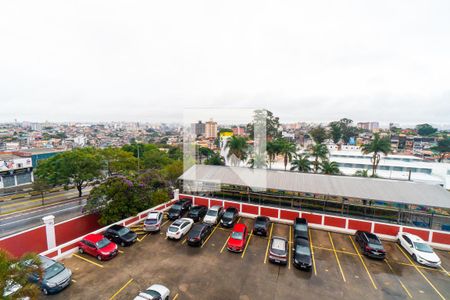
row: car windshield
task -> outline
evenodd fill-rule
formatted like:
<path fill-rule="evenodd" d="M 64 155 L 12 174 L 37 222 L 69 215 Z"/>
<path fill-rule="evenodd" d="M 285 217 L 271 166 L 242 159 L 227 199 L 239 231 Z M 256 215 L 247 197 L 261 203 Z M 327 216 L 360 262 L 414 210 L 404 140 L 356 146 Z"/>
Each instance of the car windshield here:
<path fill-rule="evenodd" d="M 176 204 L 172 206 L 171 209 L 171 210 L 176 211 L 180 211 L 182 208 L 182 206 L 178 204 Z"/>
<path fill-rule="evenodd" d="M 152 299 L 160 299 L 161 295 L 161 294 L 156 291 L 152 290 L 145 290 L 147 291 L 143 292 L 144 293 L 152 297 L 150 298 Z"/>
<path fill-rule="evenodd" d="M 296 224 L 295 226 L 295 230 L 300 231 L 307 231 L 307 227 L 306 224 Z"/>
<path fill-rule="evenodd" d="M 61 264 L 57 262 L 56 262 L 46 269 L 45 269 L 43 277 L 45 278 L 43 279 L 49 279 L 60 273 L 60 272 L 64 270 L 64 266 Z"/>
<path fill-rule="evenodd" d="M 383 246 L 381 244 L 375 243 L 377 244 L 372 243 L 368 243 L 368 246 L 373 249 L 378 250 L 383 250 Z"/>
<path fill-rule="evenodd" d="M 433 251 L 431 247 L 428 244 L 417 242 L 414 243 L 416 249 L 419 251 L 427 253 L 433 253 Z"/>
<path fill-rule="evenodd" d="M 168 230 L 170 231 L 168 232 L 177 232 L 178 231 L 178 227 L 172 226 L 170 226 Z"/>
<path fill-rule="evenodd" d="M 213 217 L 217 216 L 217 211 L 213 210 L 208 210 L 207 215 L 208 216 L 212 216 Z"/>
<path fill-rule="evenodd" d="M 234 239 L 238 240 L 242 240 L 243 238 L 243 232 L 232 232 L 231 237 Z"/>
<path fill-rule="evenodd" d="M 256 218 L 255 223 L 255 225 L 265 225 L 267 221 L 265 218 Z"/>
<path fill-rule="evenodd" d="M 148 218 L 145 220 L 145 224 L 146 224 L 150 225 L 155 224 L 157 223 L 157 219 L 155 218 Z"/>
<path fill-rule="evenodd" d="M 128 227 L 124 227 L 119 230 L 117 232 L 119 236 L 123 236 L 130 232 L 130 229 L 126 228 Z"/>
<path fill-rule="evenodd" d="M 309 257 L 310 253 L 310 250 L 308 246 L 302 245 L 297 245 L 295 250 L 296 254 L 301 255 L 308 255 Z"/>
<path fill-rule="evenodd" d="M 96 243 L 97 248 L 100 249 L 105 247 L 110 244 L 110 241 L 108 239 L 104 238 L 103 239 Z"/>
<path fill-rule="evenodd" d="M 228 219 L 234 218 L 233 217 L 234 213 L 230 211 L 226 211 L 223 216 L 223 218 Z"/>

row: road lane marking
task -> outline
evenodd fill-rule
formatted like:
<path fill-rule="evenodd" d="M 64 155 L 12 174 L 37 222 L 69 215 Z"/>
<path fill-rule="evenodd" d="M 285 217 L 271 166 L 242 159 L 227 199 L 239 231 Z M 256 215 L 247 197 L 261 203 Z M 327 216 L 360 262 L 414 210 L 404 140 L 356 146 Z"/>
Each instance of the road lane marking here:
<path fill-rule="evenodd" d="M 264 260 L 264 264 L 268 263 L 267 262 L 268 255 L 270 243 L 272 235 L 272 234 L 274 223 L 272 223 L 271 226 L 270 232 L 267 245 L 266 250 L 265 258 Z"/>
<path fill-rule="evenodd" d="M 388 266 L 391 271 L 395 276 L 399 282 L 402 287 L 405 291 L 409 297 L 410 298 L 412 298 L 412 295 L 411 294 L 404 284 L 401 280 L 395 273 L 394 270 L 389 262 L 387 258 L 385 258 L 384 261 Z"/>
<path fill-rule="evenodd" d="M 329 231 L 328 233 L 329 237 L 332 247 L 332 248 L 334 252 L 337 263 L 342 276 L 344 282 L 346 282 L 346 279 L 342 268 L 339 260 L 338 255 L 335 248 L 334 243 L 332 239 L 332 237 Z"/>
<path fill-rule="evenodd" d="M 219 223 L 218 223 L 210 234 L 204 242 L 202 243 L 201 248 L 205 247 L 204 246 L 208 241 L 217 229 L 219 227 Z"/>
<path fill-rule="evenodd" d="M 357 247 L 351 236 L 350 235 L 348 236 L 352 243 L 355 250 L 358 255 L 358 256 L 366 271 L 372 284 L 376 291 L 378 289 L 376 284 L 373 278 L 372 277 L 371 273 L 370 273 L 368 268 L 364 261 L 364 260 Z"/>
<path fill-rule="evenodd" d="M 186 237 L 182 242 L 181 244 L 184 245 L 186 243 L 187 239 Z"/>
<path fill-rule="evenodd" d="M 74 253 L 73 256 L 74 256 L 85 261 L 90 263 L 98 267 L 103 268 L 104 268 L 104 266 L 95 262 L 92 261 L 79 255 Z"/>
<path fill-rule="evenodd" d="M 397 243 L 396 245 L 397 247 L 410 262 L 415 268 L 417 271 L 427 282 L 435 291 L 440 297 L 442 300 L 446 300 L 446 299 L 440 292 L 431 282 L 423 273 L 415 264 L 412 260 L 403 250 Z"/>
<path fill-rule="evenodd" d="M 173 300 L 176 300 L 178 298 L 179 294 L 177 293 L 173 298 Z"/>
<path fill-rule="evenodd" d="M 128 286 L 133 280 L 133 278 L 131 278 L 128 282 L 117 291 L 110 299 L 111 300 L 113 299 Z"/>
<path fill-rule="evenodd" d="M 409 263 L 406 263 L 397 261 L 394 263 L 406 266 L 415 267 L 426 270 L 444 273 L 446 275 L 445 271 L 439 269 L 423 266 L 415 264 L 414 265 Z"/>
<path fill-rule="evenodd" d="M 312 258 L 314 272 L 315 276 L 317 276 L 317 272 L 315 260 L 314 253 L 314 248 L 311 234 L 311 230 L 309 228 L 308 230 L 310 243 Z"/>
<path fill-rule="evenodd" d="M 251 238 L 253 234 L 251 232 L 250 234 L 246 244 L 242 254 L 241 257 L 242 258 L 243 258 L 246 252 L 248 246 L 250 242 Z"/>

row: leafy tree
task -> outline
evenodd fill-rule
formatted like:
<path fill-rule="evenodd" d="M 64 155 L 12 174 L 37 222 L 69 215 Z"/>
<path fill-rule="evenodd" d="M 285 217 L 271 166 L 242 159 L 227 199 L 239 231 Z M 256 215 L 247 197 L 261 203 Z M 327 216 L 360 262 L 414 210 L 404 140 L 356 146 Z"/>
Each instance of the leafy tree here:
<path fill-rule="evenodd" d="M 132 153 L 119 148 L 111 147 L 106 148 L 98 150 L 101 158 L 105 163 L 108 176 L 110 176 L 113 174 L 127 174 L 137 169 L 137 158 L 134 157 Z"/>
<path fill-rule="evenodd" d="M 225 162 L 224 157 L 217 153 L 214 153 L 214 154 L 205 160 L 205 164 L 208 165 L 225 165 Z"/>
<path fill-rule="evenodd" d="M 337 163 L 338 162 L 325 160 L 321 163 L 322 173 L 324 174 L 333 175 L 340 174 L 340 172 L 339 167 Z"/>
<path fill-rule="evenodd" d="M 33 299 L 37 299 L 41 293 L 39 286 L 29 281 L 30 274 L 37 273 L 41 278 L 42 274 L 40 267 L 37 268 L 34 266 L 40 266 L 40 261 L 37 255 L 33 254 L 26 254 L 19 258 L 14 258 L 8 254 L 5 250 L 0 249 L 0 289 L 2 296 L 6 288 L 10 287 L 15 284 L 22 286 L 14 293 L 3 298 L 4 299 L 23 299 L 27 297 Z"/>
<path fill-rule="evenodd" d="M 141 158 L 144 168 L 149 169 L 159 169 L 169 164 L 170 164 L 171 160 L 166 152 L 160 150 L 154 146 L 154 148 L 149 149 L 145 150 Z"/>
<path fill-rule="evenodd" d="M 200 164 L 202 164 L 202 160 L 204 156 L 207 159 L 214 153 L 213 150 L 210 149 L 206 147 L 197 147 L 197 156 Z"/>
<path fill-rule="evenodd" d="M 267 142 L 266 151 L 268 156 L 269 168 L 270 170 L 272 165 L 272 164 L 275 160 L 276 156 L 278 155 L 280 151 L 280 146 L 276 139 L 275 141 L 271 141 Z"/>
<path fill-rule="evenodd" d="M 312 157 L 314 157 L 314 161 L 312 163 L 314 167 L 314 172 L 317 173 L 321 165 L 321 161 L 324 161 L 328 159 L 328 154 L 329 152 L 327 147 L 323 144 L 315 144 L 317 145 L 312 145 L 309 150 Z"/>
<path fill-rule="evenodd" d="M 226 148 L 228 148 L 228 152 L 227 156 L 229 160 L 230 158 L 233 165 L 238 165 L 240 161 L 244 161 L 247 157 L 248 153 L 248 146 L 246 138 L 239 136 L 233 136 L 227 141 Z"/>
<path fill-rule="evenodd" d="M 320 125 L 316 126 L 309 130 L 309 134 L 314 141 L 315 143 L 320 144 L 324 142 L 328 137 L 328 135 L 325 129 L 325 128 Z"/>
<path fill-rule="evenodd" d="M 62 184 L 67 185 L 74 185 L 77 189 L 79 193 L 79 197 L 81 197 L 83 188 L 91 181 L 101 177 L 101 171 L 103 167 L 103 163 L 101 158 L 93 148 L 82 148 L 69 151 L 63 152 L 40 162 L 35 173 L 36 177 L 47 182 L 49 185 L 58 185 Z"/>
<path fill-rule="evenodd" d="M 438 162 L 442 162 L 446 156 L 447 155 L 450 153 L 450 138 L 449 136 L 445 136 L 443 139 L 439 140 L 438 139 L 437 145 L 430 148 L 433 152 L 438 154 L 439 156 Z"/>
<path fill-rule="evenodd" d="M 279 154 L 283 156 L 284 168 L 286 170 L 288 162 L 291 162 L 293 154 L 295 154 L 296 150 L 296 145 L 283 138 L 280 138 L 276 140 L 278 144 Z"/>
<path fill-rule="evenodd" d="M 182 160 L 183 158 L 183 153 L 181 148 L 179 147 L 170 147 L 167 154 L 168 154 L 169 158 L 173 160 Z"/>
<path fill-rule="evenodd" d="M 48 181 L 39 177 L 36 177 L 33 182 L 33 190 L 39 192 L 39 193 L 41 197 L 41 204 L 44 205 L 45 203 L 45 194 L 49 192 L 52 187 L 48 182 Z"/>
<path fill-rule="evenodd" d="M 329 124 L 330 128 L 330 136 L 335 144 L 339 143 L 342 137 L 342 132 L 341 123 L 339 122 L 334 121 Z"/>
<path fill-rule="evenodd" d="M 342 134 L 342 139 L 346 145 L 347 144 L 348 144 L 350 140 L 350 138 L 355 137 L 359 134 L 359 129 L 351 124 L 353 124 L 353 121 L 349 119 L 345 118 L 344 118 L 340 120 L 339 121 L 339 122 Z"/>
<path fill-rule="evenodd" d="M 309 159 L 309 155 L 296 154 L 294 158 L 291 163 L 291 171 L 297 170 L 298 172 L 302 172 L 306 173 L 311 171 L 311 162 Z"/>
<path fill-rule="evenodd" d="M 362 146 L 361 149 L 363 154 L 368 154 L 372 153 L 372 159 L 371 157 L 372 167 L 372 177 L 374 177 L 381 157 L 380 153 L 384 153 L 382 154 L 387 155 L 391 152 L 391 143 L 389 138 L 387 137 L 381 138 L 379 134 L 375 132 L 373 139 L 368 143 Z"/>
<path fill-rule="evenodd" d="M 420 124 L 416 126 L 417 133 L 422 136 L 428 136 L 433 134 L 437 132 L 437 128 L 432 127 L 430 124 L 424 123 L 426 124 Z"/>
<path fill-rule="evenodd" d="M 155 205 L 161 204 L 170 200 L 169 197 L 168 193 L 166 190 L 162 189 L 158 189 L 152 193 L 152 206 L 157 206 Z"/>
<path fill-rule="evenodd" d="M 183 162 L 179 160 L 178 161 L 174 161 L 168 165 L 165 166 L 161 171 L 165 180 L 167 180 L 169 186 L 174 187 L 176 186 L 178 177 L 182 175 L 183 171 Z"/>
<path fill-rule="evenodd" d="M 254 111 L 253 121 L 247 125 L 247 131 L 251 139 L 254 139 L 254 127 L 261 127 L 265 125 L 267 139 L 270 140 L 275 139 L 281 137 L 279 118 L 274 116 L 272 112 L 265 109 L 260 109 Z"/>
<path fill-rule="evenodd" d="M 368 171 L 367 169 L 363 169 L 361 170 L 357 170 L 354 174 L 354 176 L 361 177 L 368 177 Z"/>

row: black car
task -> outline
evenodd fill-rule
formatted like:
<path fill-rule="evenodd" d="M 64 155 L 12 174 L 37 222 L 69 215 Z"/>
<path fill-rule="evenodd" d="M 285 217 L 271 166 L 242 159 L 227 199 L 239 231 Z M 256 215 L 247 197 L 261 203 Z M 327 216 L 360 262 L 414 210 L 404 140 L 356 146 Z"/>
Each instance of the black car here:
<path fill-rule="evenodd" d="M 298 237 L 294 240 L 293 255 L 293 265 L 300 269 L 310 270 L 312 266 L 312 257 L 310 245 L 309 241 L 303 238 Z"/>
<path fill-rule="evenodd" d="M 188 235 L 187 241 L 188 245 L 193 246 L 200 246 L 205 240 L 209 235 L 211 232 L 211 226 L 207 224 L 195 224 L 191 230 L 190 231 Z"/>
<path fill-rule="evenodd" d="M 296 218 L 294 222 L 294 239 L 298 238 L 299 237 L 304 239 L 309 240 L 308 233 L 308 223 L 306 219 L 304 218 Z"/>
<path fill-rule="evenodd" d="M 386 255 L 386 252 L 381 242 L 378 237 L 378 236 L 369 232 L 363 231 L 356 231 L 355 236 L 355 238 L 360 247 L 364 255 L 374 258 L 384 259 Z"/>
<path fill-rule="evenodd" d="M 121 225 L 112 225 L 105 231 L 104 236 L 108 239 L 119 245 L 124 246 L 128 246 L 134 243 L 137 239 L 137 234 L 128 228 Z"/>
<path fill-rule="evenodd" d="M 226 209 L 222 217 L 220 222 L 223 227 L 232 227 L 236 221 L 238 217 L 239 213 L 237 208 L 234 207 L 230 207 Z"/>
<path fill-rule="evenodd" d="M 269 230 L 270 222 L 270 218 L 265 216 L 257 216 L 255 220 L 253 230 L 253 234 L 265 236 L 267 236 Z"/>
<path fill-rule="evenodd" d="M 174 203 L 171 207 L 168 212 L 168 217 L 170 220 L 174 220 L 182 217 L 185 212 L 189 210 L 192 204 L 192 200 L 188 199 L 183 199 Z"/>
<path fill-rule="evenodd" d="M 188 218 L 190 218 L 194 220 L 194 222 L 198 222 L 199 221 L 206 215 L 208 208 L 205 206 L 192 206 L 188 214 Z"/>

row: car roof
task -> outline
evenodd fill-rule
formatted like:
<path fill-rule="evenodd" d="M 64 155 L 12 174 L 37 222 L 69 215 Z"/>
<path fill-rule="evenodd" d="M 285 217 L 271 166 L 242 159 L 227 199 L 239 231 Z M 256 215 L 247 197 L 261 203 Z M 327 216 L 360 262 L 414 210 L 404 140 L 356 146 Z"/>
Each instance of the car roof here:
<path fill-rule="evenodd" d="M 115 230 L 116 231 L 121 229 L 125 227 L 124 226 L 117 224 L 115 224 L 111 226 L 107 229 Z"/>
<path fill-rule="evenodd" d="M 401 234 L 408 236 L 413 242 L 424 242 L 424 240 L 418 236 L 413 234 L 404 232 L 404 233 Z"/>
<path fill-rule="evenodd" d="M 239 210 L 235 207 L 229 207 L 225 209 L 227 210 L 225 211 L 237 211 Z"/>
<path fill-rule="evenodd" d="M 307 220 L 304 218 L 296 218 L 295 221 L 295 223 L 306 224 L 307 224 Z"/>
<path fill-rule="evenodd" d="M 84 237 L 84 239 L 94 243 L 96 243 L 103 239 L 105 237 L 101 234 L 88 234 L 88 235 Z"/>
<path fill-rule="evenodd" d="M 192 205 L 191 210 L 195 210 L 203 208 L 206 208 L 206 206 L 202 205 L 195 205 L 197 206 L 193 206 Z"/>
<path fill-rule="evenodd" d="M 269 217 L 260 215 L 261 216 L 258 216 L 257 215 L 256 220 L 270 220 L 270 218 Z"/>
<path fill-rule="evenodd" d="M 216 211 L 220 209 L 221 208 L 223 207 L 219 205 L 215 205 L 217 206 L 213 206 L 209 208 L 211 210 L 215 210 Z"/>
<path fill-rule="evenodd" d="M 233 231 L 238 232 L 242 232 L 246 229 L 246 225 L 242 223 L 238 223 L 234 225 L 233 230 Z"/>
<path fill-rule="evenodd" d="M 275 235 L 272 239 L 271 248 L 274 249 L 279 250 L 286 251 L 286 244 L 287 240 L 284 238 L 276 236 Z"/>
<path fill-rule="evenodd" d="M 161 213 L 162 212 L 156 211 L 150 211 L 147 216 L 147 217 L 154 216 L 155 216 Z"/>
<path fill-rule="evenodd" d="M 56 261 L 53 260 L 45 256 L 41 255 L 38 256 L 41 262 L 41 265 L 43 269 L 46 269 L 55 263 Z"/>
<path fill-rule="evenodd" d="M 297 237 L 295 241 L 296 244 L 300 244 L 302 245 L 309 246 L 309 241 L 303 238 Z"/>

